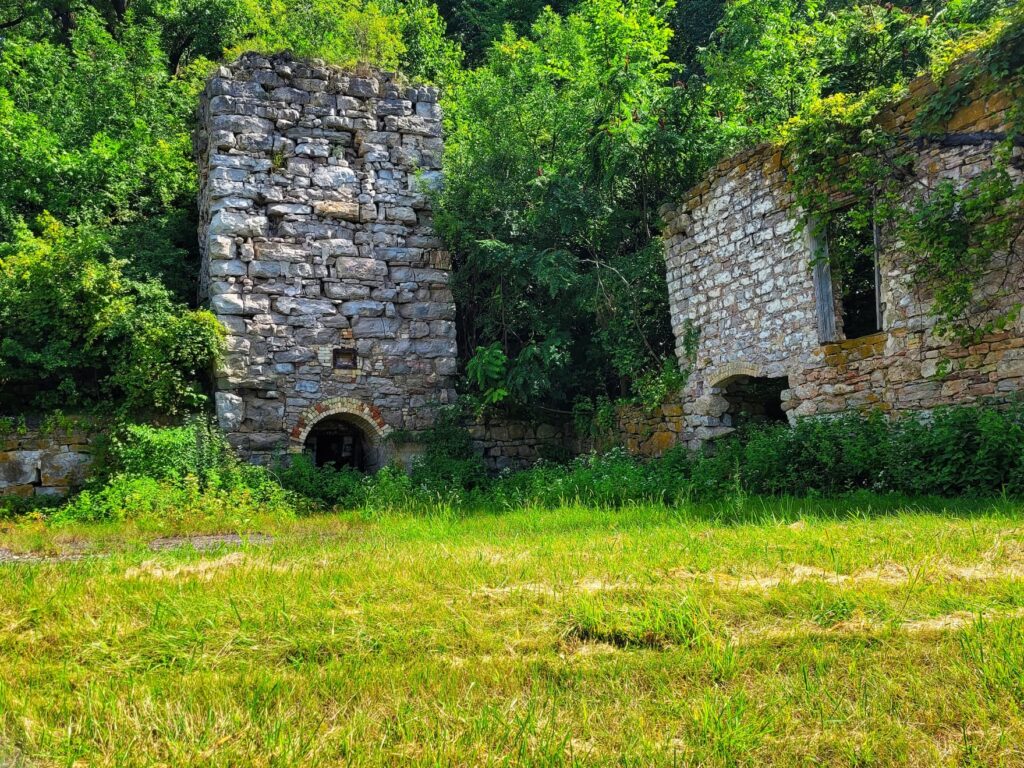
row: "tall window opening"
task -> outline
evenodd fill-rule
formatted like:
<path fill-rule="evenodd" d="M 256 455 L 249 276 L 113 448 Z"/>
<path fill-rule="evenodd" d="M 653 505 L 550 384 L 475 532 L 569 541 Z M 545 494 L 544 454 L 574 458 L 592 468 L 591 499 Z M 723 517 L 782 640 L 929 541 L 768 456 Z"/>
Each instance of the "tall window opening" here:
<path fill-rule="evenodd" d="M 877 233 L 874 223 L 857 221 L 849 209 L 835 212 L 830 218 L 827 233 L 828 260 L 832 270 L 832 277 L 836 293 L 839 297 L 838 310 L 841 315 L 843 335 L 848 339 L 858 338 L 882 331 L 882 312 L 877 255 Z"/>

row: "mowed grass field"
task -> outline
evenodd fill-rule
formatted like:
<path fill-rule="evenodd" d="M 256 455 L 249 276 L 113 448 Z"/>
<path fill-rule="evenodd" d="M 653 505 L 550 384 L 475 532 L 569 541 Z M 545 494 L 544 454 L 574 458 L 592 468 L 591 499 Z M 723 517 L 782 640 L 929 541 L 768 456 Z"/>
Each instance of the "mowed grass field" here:
<path fill-rule="evenodd" d="M 56 530 L 20 522 L 0 531 L 0 548 L 73 553 L 80 559 L 0 563 L 0 766 L 117 765 L 288 766 L 387 765 L 849 765 L 1024 765 L 1024 511 L 1007 501 L 958 509 L 774 502 L 746 501 L 732 509 L 530 510 L 456 518 L 324 516 L 264 526 L 271 539 L 198 551 L 189 545 L 153 552 L 143 530 L 105 526 Z"/>

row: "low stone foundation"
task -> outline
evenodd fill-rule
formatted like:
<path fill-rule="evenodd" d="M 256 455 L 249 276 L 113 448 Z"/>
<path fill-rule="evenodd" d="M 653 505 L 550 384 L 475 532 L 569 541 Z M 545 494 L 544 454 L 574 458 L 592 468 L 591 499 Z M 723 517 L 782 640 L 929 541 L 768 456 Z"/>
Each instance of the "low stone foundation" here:
<path fill-rule="evenodd" d="M 0 436 L 0 495 L 27 497 L 38 496 L 63 496 L 83 484 L 94 460 L 93 449 L 96 436 L 83 430 L 60 430 L 44 433 L 37 430 L 29 430 Z"/>
<path fill-rule="evenodd" d="M 573 444 L 571 426 L 567 424 L 537 424 L 501 417 L 494 417 L 469 424 L 468 428 L 475 448 L 481 453 L 488 468 L 493 471 L 509 469 L 525 469 L 542 459 L 563 460 L 571 455 Z"/>
<path fill-rule="evenodd" d="M 623 445 L 631 454 L 645 458 L 657 458 L 686 439 L 684 434 L 685 424 L 683 408 L 679 403 L 667 403 L 651 411 L 638 406 L 620 407 L 617 411 L 617 420 L 615 436 L 616 444 Z"/>

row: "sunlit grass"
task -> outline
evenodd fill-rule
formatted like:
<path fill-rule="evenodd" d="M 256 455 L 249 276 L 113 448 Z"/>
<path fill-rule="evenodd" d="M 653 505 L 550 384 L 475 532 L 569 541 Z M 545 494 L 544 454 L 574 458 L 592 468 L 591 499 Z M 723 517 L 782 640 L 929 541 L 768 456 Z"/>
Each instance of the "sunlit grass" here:
<path fill-rule="evenodd" d="M 46 527 L 43 523 L 12 523 L 0 532 L 0 548 L 86 556 L 78 560 L 0 565 L 0 765 L 23 758 L 28 765 L 809 765 L 1024 765 L 1024 584 L 1024 536 L 1020 508 L 1009 502 L 946 504 L 864 498 L 856 502 L 739 500 L 719 507 L 531 510 L 417 516 L 344 514 L 291 521 L 248 521 L 243 529 L 273 534 L 272 543 L 151 552 L 147 540 L 179 531 L 144 525 Z"/>

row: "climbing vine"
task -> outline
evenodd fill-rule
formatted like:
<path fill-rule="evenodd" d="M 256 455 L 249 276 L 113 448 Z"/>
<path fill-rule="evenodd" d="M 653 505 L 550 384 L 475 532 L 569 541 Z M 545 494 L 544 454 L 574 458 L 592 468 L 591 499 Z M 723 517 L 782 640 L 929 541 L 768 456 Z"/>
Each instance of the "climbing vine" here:
<path fill-rule="evenodd" d="M 885 126 L 879 115 L 906 95 L 902 88 L 878 88 L 857 97 L 841 94 L 822 100 L 785 128 L 784 136 L 793 160 L 790 178 L 796 199 L 816 228 L 823 230 L 839 208 L 858 226 L 879 226 L 887 237 L 896 237 L 912 284 L 929 292 L 937 332 L 966 345 L 1015 321 L 1022 311 L 1019 303 L 1007 306 L 1008 285 L 986 282 L 998 259 L 1011 260 L 1024 239 L 1024 194 L 1018 150 L 1024 135 L 1024 7 L 1019 9 L 974 42 L 972 51 L 959 50 L 955 70 L 946 62 L 932 72 L 937 88 L 919 108 L 908 138 Z M 914 145 L 979 143 L 992 146 L 990 167 L 961 185 L 949 179 L 926 185 L 914 174 Z M 957 111 L 972 98 L 1000 93 L 1010 97 L 1006 133 L 946 134 L 946 126 Z M 849 272 L 841 253 L 828 254 L 835 274 Z"/>

